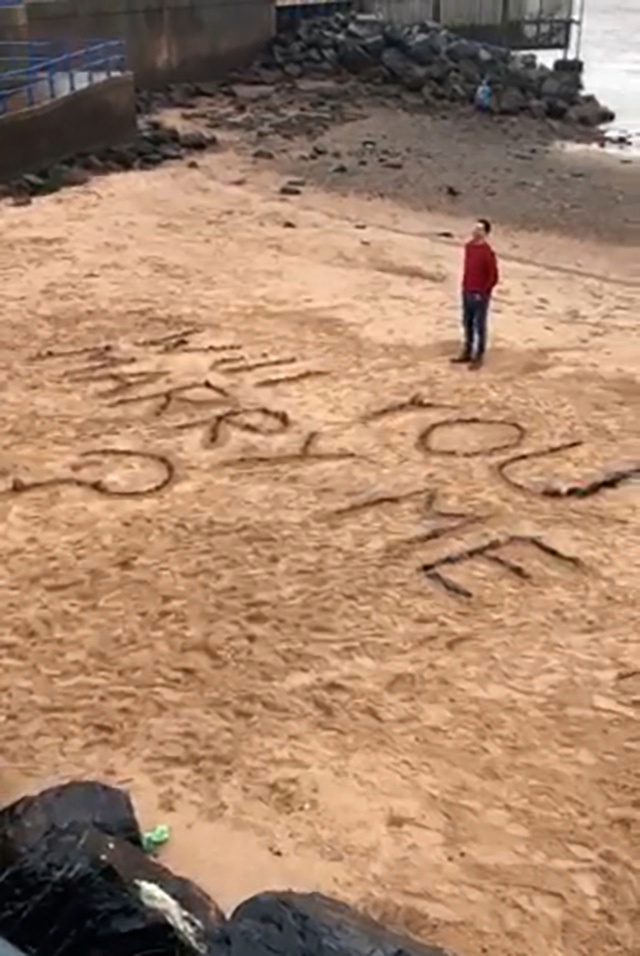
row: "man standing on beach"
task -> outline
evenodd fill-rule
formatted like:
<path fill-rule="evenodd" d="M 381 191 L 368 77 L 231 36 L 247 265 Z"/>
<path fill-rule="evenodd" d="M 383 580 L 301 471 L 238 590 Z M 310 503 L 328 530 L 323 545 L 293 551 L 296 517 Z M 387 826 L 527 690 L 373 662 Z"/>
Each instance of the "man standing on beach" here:
<path fill-rule="evenodd" d="M 486 344 L 488 311 L 493 290 L 498 282 L 498 269 L 496 256 L 488 241 L 491 230 L 491 223 L 486 219 L 479 219 L 474 226 L 471 239 L 465 245 L 463 284 L 463 319 L 464 345 L 462 353 L 451 361 L 458 363 L 469 363 L 472 369 L 479 369 L 483 362 Z"/>

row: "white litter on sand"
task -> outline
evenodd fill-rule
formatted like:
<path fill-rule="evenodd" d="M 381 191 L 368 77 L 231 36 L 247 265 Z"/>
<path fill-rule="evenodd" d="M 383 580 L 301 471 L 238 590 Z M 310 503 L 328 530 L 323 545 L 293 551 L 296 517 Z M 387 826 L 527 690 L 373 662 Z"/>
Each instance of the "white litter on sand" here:
<path fill-rule="evenodd" d="M 137 879 L 135 883 L 139 891 L 141 901 L 144 905 L 161 913 L 164 917 L 175 929 L 184 940 L 188 944 L 198 953 L 206 953 L 206 946 L 204 935 L 204 928 L 201 922 L 191 914 L 186 911 L 165 891 L 155 884 Z"/>

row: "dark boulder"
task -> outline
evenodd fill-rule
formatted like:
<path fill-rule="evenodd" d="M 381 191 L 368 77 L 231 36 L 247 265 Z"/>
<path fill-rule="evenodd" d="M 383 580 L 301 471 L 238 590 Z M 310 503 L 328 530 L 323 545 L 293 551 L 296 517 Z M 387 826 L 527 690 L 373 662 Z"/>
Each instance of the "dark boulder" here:
<path fill-rule="evenodd" d="M 546 114 L 550 119 L 557 120 L 561 120 L 565 118 L 570 107 L 562 99 L 546 97 L 543 102 L 546 110 Z"/>
<path fill-rule="evenodd" d="M 527 108 L 528 104 L 527 98 L 521 90 L 516 87 L 511 87 L 502 90 L 497 99 L 497 112 L 506 115 L 515 115 L 521 112 Z"/>
<path fill-rule="evenodd" d="M 358 42 L 346 38 L 338 42 L 337 49 L 338 61 L 348 71 L 355 74 L 361 73 L 373 67 L 376 61 Z"/>
<path fill-rule="evenodd" d="M 408 90 L 418 91 L 422 89 L 427 78 L 426 69 L 415 63 L 397 48 L 389 47 L 382 54 L 382 63 L 392 76 Z"/>
<path fill-rule="evenodd" d="M 405 48 L 408 56 L 417 63 L 423 66 L 427 66 L 433 62 L 440 54 L 440 45 L 436 37 L 432 34 L 426 34 L 418 33 L 407 41 Z"/>
<path fill-rule="evenodd" d="M 454 67 L 453 63 L 444 56 L 440 55 L 432 64 L 425 68 L 427 79 L 439 83 L 443 83 L 452 71 Z"/>
<path fill-rule="evenodd" d="M 467 59 L 479 59 L 481 46 L 479 43 L 463 39 L 457 39 L 447 45 L 447 54 L 449 58 L 455 61 L 461 61 Z"/>
<path fill-rule="evenodd" d="M 137 956 L 151 952 L 156 956 L 221 956 L 226 953 L 225 921 L 222 914 L 213 902 L 193 884 L 175 876 L 129 843 L 82 823 L 74 822 L 61 827 L 55 826 L 41 836 L 36 843 L 4 838 L 0 844 L 0 935 L 34 956 Z"/>
<path fill-rule="evenodd" d="M 90 781 L 77 781 L 50 788 L 34 796 L 25 797 L 6 807 L 0 811 L 0 848 L 6 844 L 35 846 L 51 827 L 64 826 L 70 821 L 89 827 L 94 827 L 106 834 L 117 837 L 138 847 L 142 847 L 142 837 L 128 793 L 110 786 Z"/>
<path fill-rule="evenodd" d="M 615 114 L 606 107 L 602 106 L 595 96 L 584 96 L 578 104 L 574 106 L 568 111 L 567 118 L 572 122 L 589 127 L 596 127 L 611 122 L 615 119 Z"/>
<path fill-rule="evenodd" d="M 230 941 L 230 956 L 327 956 L 436 956 L 451 956 L 446 951 L 394 933 L 344 904 L 318 894 L 274 893 L 260 894 L 241 904 L 235 911 L 228 925 Z"/>
<path fill-rule="evenodd" d="M 179 135 L 179 143 L 184 149 L 188 150 L 201 151 L 206 150 L 209 144 L 209 139 L 207 135 L 200 131 L 197 130 L 193 131 L 185 132 Z"/>

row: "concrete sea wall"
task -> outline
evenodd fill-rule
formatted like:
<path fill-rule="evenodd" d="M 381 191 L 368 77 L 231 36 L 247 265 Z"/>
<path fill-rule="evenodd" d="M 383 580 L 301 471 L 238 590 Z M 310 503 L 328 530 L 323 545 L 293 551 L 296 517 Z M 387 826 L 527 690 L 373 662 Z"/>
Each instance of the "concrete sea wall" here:
<path fill-rule="evenodd" d="M 104 146 L 130 142 L 136 136 L 136 121 L 134 99 L 133 78 L 130 73 L 106 79 L 73 93 L 15 112 L 0 116 L 0 181 L 8 181 L 26 172 L 48 166 L 79 152 L 97 150 Z"/>
<path fill-rule="evenodd" d="M 155 87 L 174 82 L 210 79 L 250 60 L 271 38 L 274 27 L 274 6 L 272 0 L 36 0 L 26 5 L 29 37 L 36 39 L 62 39 L 73 42 L 99 38 L 125 40 L 128 67 L 134 72 L 137 86 Z M 0 39 L 16 38 L 4 35 L 0 24 Z"/>

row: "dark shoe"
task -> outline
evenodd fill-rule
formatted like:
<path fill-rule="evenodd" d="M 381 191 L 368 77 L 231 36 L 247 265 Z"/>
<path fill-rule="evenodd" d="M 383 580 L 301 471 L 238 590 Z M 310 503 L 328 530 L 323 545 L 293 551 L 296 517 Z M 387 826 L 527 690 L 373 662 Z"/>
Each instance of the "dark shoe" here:
<path fill-rule="evenodd" d="M 450 362 L 453 364 L 461 364 L 470 362 L 471 357 L 468 353 L 464 352 L 458 356 L 450 358 Z"/>
<path fill-rule="evenodd" d="M 476 357 L 471 360 L 469 364 L 469 370 L 479 370 L 483 365 L 483 357 Z"/>

